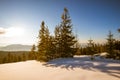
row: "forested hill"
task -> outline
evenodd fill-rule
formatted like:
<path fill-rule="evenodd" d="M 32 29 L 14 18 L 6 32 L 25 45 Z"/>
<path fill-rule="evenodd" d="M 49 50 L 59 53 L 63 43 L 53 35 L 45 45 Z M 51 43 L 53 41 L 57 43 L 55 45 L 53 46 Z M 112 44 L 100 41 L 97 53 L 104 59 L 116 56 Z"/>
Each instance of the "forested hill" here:
<path fill-rule="evenodd" d="M 0 47 L 0 51 L 30 51 L 32 46 L 31 45 L 27 45 L 15 44 L 11 44 L 13 45 L 9 45 L 4 47 Z"/>

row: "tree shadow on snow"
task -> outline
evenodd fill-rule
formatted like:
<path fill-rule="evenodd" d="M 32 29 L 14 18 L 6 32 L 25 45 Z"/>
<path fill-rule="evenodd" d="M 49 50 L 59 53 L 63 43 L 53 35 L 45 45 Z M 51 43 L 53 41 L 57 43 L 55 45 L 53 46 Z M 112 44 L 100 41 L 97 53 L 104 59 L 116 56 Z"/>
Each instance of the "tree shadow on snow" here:
<path fill-rule="evenodd" d="M 108 74 L 115 77 L 120 78 L 120 66 L 112 66 L 108 66 L 108 64 L 113 64 L 114 65 L 114 63 L 120 64 L 119 62 L 120 62 L 119 60 L 118 62 L 111 60 L 111 61 L 106 59 L 96 60 L 98 59 L 92 60 L 88 57 L 75 57 L 73 58 L 64 58 L 60 59 L 52 60 L 48 62 L 43 64 L 44 66 L 49 67 L 59 67 L 63 69 L 72 70 L 74 70 L 74 68 L 81 68 L 87 70 L 97 71 L 97 70 Z"/>

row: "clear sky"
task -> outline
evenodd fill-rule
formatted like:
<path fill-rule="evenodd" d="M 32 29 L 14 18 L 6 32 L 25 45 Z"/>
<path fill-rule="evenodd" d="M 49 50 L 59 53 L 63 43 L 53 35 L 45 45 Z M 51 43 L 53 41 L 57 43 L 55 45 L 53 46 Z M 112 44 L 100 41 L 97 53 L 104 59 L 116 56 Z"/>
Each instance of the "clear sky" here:
<path fill-rule="evenodd" d="M 96 42 L 102 42 L 106 41 L 106 38 L 108 34 L 108 31 L 111 30 L 114 35 L 115 38 L 119 38 L 118 37 L 117 29 L 120 28 L 120 0 L 0 0 L 0 46 L 12 44 L 32 44 L 37 43 L 37 40 L 38 32 L 40 28 L 41 21 L 43 21 L 43 19 L 50 30 L 51 33 L 53 34 L 55 26 L 59 24 L 61 21 L 61 16 L 63 12 L 64 7 L 68 8 L 70 16 L 72 20 L 73 27 L 73 31 L 77 33 L 78 37 L 80 42 L 83 43 L 87 42 L 87 40 L 91 38 Z"/>

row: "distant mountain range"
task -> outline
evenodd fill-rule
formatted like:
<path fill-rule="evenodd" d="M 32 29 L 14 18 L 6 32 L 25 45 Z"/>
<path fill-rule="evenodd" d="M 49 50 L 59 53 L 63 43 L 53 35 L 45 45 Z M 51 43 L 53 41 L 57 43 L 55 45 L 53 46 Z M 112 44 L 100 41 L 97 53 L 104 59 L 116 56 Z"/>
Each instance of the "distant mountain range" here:
<path fill-rule="evenodd" d="M 0 47 L 0 51 L 30 51 L 32 47 L 32 45 L 27 45 L 15 44 L 11 44 L 13 45 L 9 45 L 4 47 Z"/>
<path fill-rule="evenodd" d="M 32 45 L 27 45 L 15 44 L 11 44 L 13 45 L 9 45 L 4 47 L 0 47 L 0 51 L 30 51 L 32 47 Z M 84 47 L 88 44 L 84 43 L 79 44 L 82 46 L 80 47 Z"/>

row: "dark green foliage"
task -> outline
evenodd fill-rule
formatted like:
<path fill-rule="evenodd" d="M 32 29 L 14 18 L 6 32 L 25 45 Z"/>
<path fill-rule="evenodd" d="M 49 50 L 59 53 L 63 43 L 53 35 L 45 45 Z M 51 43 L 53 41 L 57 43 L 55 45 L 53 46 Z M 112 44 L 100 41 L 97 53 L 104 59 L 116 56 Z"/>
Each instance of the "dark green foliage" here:
<path fill-rule="evenodd" d="M 28 60 L 28 58 L 29 52 L 25 51 L 15 51 L 11 52 L 5 51 L 0 51 L 0 64 L 5 63 L 17 62 L 22 61 Z"/>
<path fill-rule="evenodd" d="M 120 41 L 119 40 L 115 40 L 113 37 L 113 35 L 110 30 L 109 33 L 107 40 L 107 46 L 106 44 L 107 49 L 107 52 L 110 54 L 106 57 L 116 59 L 120 59 Z"/>
<path fill-rule="evenodd" d="M 77 41 L 74 46 L 75 54 L 76 55 L 81 55 L 81 47 L 79 42 Z M 76 40 L 77 40 L 77 39 L 76 38 Z"/>
<path fill-rule="evenodd" d="M 38 55 L 39 55 L 37 59 L 40 60 L 46 61 L 47 60 L 46 53 L 46 48 L 47 44 L 46 39 L 47 39 L 46 34 L 46 29 L 44 21 L 41 23 L 41 25 L 38 37 L 39 41 L 38 42 Z"/>
<path fill-rule="evenodd" d="M 29 54 L 29 59 L 32 60 L 37 59 L 37 55 L 35 49 L 36 51 L 36 47 L 37 46 L 33 45 Z"/>
<path fill-rule="evenodd" d="M 118 30 L 119 34 L 120 32 L 120 27 Z"/>
<path fill-rule="evenodd" d="M 18 56 L 18 61 L 22 61 L 22 60 L 21 56 Z"/>
<path fill-rule="evenodd" d="M 49 31 L 47 27 L 45 27 L 45 25 L 44 20 L 41 24 L 41 30 L 40 28 L 38 39 L 39 37 L 38 46 L 38 55 L 37 60 L 43 61 L 47 61 L 53 59 L 54 56 L 52 55 L 55 54 L 55 49 L 54 42 L 54 38 L 52 35 L 51 37 Z"/>
<path fill-rule="evenodd" d="M 94 49 L 94 45 L 93 40 L 89 39 L 91 40 L 87 40 L 89 41 L 87 48 L 88 48 L 88 53 L 92 55 L 93 55 L 95 50 Z"/>
<path fill-rule="evenodd" d="M 8 63 L 8 61 L 7 57 L 5 57 L 2 59 L 2 63 Z"/>
<path fill-rule="evenodd" d="M 92 43 L 92 40 L 89 40 L 88 46 L 83 48 L 81 46 L 80 51 L 80 53 L 83 55 L 93 55 L 97 53 L 97 54 L 100 53 L 104 52 L 108 52 L 108 53 L 107 57 L 110 58 L 116 59 L 120 59 L 120 41 L 119 40 L 115 40 L 113 37 L 113 35 L 110 30 L 109 33 L 107 40 L 107 43 L 103 44 L 98 44 Z"/>
<path fill-rule="evenodd" d="M 50 40 L 46 43 L 48 43 L 47 46 L 48 44 L 47 49 L 46 55 L 48 60 L 50 60 L 56 58 L 55 51 L 55 50 L 54 37 L 52 36 L 50 36 L 48 40 Z"/>
<path fill-rule="evenodd" d="M 25 61 L 26 61 L 26 54 L 24 52 L 22 55 L 22 60 Z"/>
<path fill-rule="evenodd" d="M 115 48 L 114 44 L 115 38 L 114 40 L 113 35 L 110 30 L 109 33 L 107 40 L 107 52 L 109 53 L 108 57 L 111 58 L 114 56 L 114 51 L 113 53 L 114 50 L 114 46 Z"/>
<path fill-rule="evenodd" d="M 113 54 L 112 58 L 117 59 L 119 59 L 120 61 L 120 41 L 119 40 L 115 40 L 113 47 L 114 46 Z"/>
<path fill-rule="evenodd" d="M 89 41 L 87 48 L 88 51 L 87 51 L 91 56 L 91 60 L 95 60 L 94 59 L 93 55 L 96 54 L 96 50 L 95 45 L 93 41 L 94 40 L 89 39 L 91 40 L 87 40 Z"/>
<path fill-rule="evenodd" d="M 88 40 L 88 44 L 84 47 L 81 47 L 80 50 L 80 54 L 83 55 L 91 55 L 92 56 L 97 53 L 102 52 L 100 48 L 101 48 L 100 45 L 94 43 L 93 40 L 89 39 L 91 40 Z"/>
<path fill-rule="evenodd" d="M 72 30 L 72 26 L 70 17 L 67 9 L 65 8 L 64 7 L 64 11 L 61 18 L 62 20 L 61 24 L 56 27 L 55 30 L 55 35 L 56 49 L 57 50 L 56 53 L 60 55 L 57 56 L 62 57 L 73 57 L 74 53 L 75 55 L 74 48 L 73 47 L 76 42 L 75 37 L 76 36 L 73 36 Z"/>
<path fill-rule="evenodd" d="M 60 53 L 62 48 L 62 44 L 61 33 L 61 28 L 59 26 L 59 25 L 55 27 L 55 32 L 54 30 L 55 34 L 55 52 L 56 58 L 58 58 L 63 54 Z"/>
<path fill-rule="evenodd" d="M 80 55 L 92 55 L 104 52 L 106 52 L 106 44 L 96 44 L 92 42 L 94 41 L 90 42 L 91 41 L 91 39 L 88 44 L 86 45 L 88 46 L 82 47 L 80 49 Z M 91 48 L 90 46 L 91 44 Z"/>
<path fill-rule="evenodd" d="M 115 40 L 114 45 L 114 49 L 116 50 L 120 50 L 120 41 L 119 40 Z"/>
<path fill-rule="evenodd" d="M 50 35 L 48 27 L 46 27 L 44 21 L 41 23 L 41 25 L 38 37 L 39 41 L 38 42 L 38 55 L 37 59 L 41 61 L 48 61 L 52 59 L 64 57 L 73 57 L 73 56 L 75 53 L 74 44 L 76 43 L 75 36 L 73 36 L 72 32 L 72 28 L 71 21 L 70 17 L 68 13 L 68 10 L 65 8 L 61 18 L 62 18 L 62 20 L 61 24 L 56 27 L 55 30 L 55 37 Z"/>

